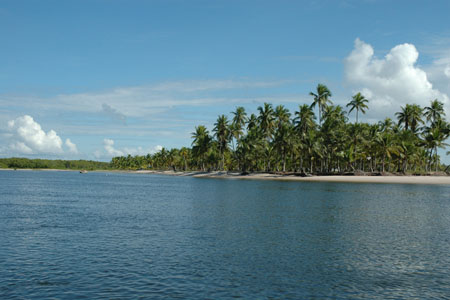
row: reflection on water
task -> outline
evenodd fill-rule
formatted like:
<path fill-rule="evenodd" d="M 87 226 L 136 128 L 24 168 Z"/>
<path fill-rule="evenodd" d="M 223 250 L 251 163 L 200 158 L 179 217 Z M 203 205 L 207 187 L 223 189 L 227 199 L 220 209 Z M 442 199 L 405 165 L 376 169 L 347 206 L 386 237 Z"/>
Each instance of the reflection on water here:
<path fill-rule="evenodd" d="M 0 299 L 86 298 L 90 299 L 191 298 L 375 299 L 445 299 L 450 293 L 450 187 L 445 186 L 250 181 L 202 179 L 129 174 L 90 173 L 81 175 L 74 172 L 19 172 L 0 171 Z"/>

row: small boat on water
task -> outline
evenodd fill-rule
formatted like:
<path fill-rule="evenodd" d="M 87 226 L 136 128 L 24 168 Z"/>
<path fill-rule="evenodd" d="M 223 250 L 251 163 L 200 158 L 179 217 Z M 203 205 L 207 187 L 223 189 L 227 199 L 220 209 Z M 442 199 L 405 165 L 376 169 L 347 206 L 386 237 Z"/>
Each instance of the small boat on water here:
<path fill-rule="evenodd" d="M 89 173 L 85 170 L 80 170 L 79 174 L 80 173 L 82 174 Z"/>

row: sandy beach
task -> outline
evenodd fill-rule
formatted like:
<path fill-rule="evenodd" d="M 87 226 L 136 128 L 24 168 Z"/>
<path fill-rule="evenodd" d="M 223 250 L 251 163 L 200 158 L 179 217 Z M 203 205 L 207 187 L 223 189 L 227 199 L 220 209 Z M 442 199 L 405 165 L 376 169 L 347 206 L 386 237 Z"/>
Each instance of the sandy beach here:
<path fill-rule="evenodd" d="M 200 172 L 196 171 L 192 172 L 155 171 L 141 170 L 143 171 L 135 171 L 134 173 L 158 174 L 176 176 L 190 176 L 198 178 L 208 178 L 231 179 L 256 180 L 271 180 L 294 181 L 319 182 L 336 182 L 359 183 L 381 183 L 404 184 L 431 184 L 450 185 L 450 176 L 319 176 L 303 177 L 291 175 L 281 175 L 265 173 L 255 173 L 247 175 L 242 175 L 236 172 Z"/>

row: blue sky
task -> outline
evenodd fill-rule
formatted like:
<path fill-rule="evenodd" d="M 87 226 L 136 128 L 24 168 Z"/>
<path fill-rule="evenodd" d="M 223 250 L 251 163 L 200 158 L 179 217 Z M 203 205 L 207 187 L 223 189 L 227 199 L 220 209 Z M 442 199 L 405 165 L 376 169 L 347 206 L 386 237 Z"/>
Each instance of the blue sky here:
<path fill-rule="evenodd" d="M 293 112 L 300 104 L 312 102 L 308 94 L 319 82 L 327 84 L 334 94 L 333 101 L 344 106 L 356 91 L 364 91 L 373 105 L 363 120 L 374 122 L 399 110 L 402 105 L 413 102 L 425 106 L 433 96 L 441 98 L 449 112 L 450 78 L 450 1 L 350 1 L 232 1 L 122 1 L 118 0 L 36 1 L 0 0 L 0 156 L 57 157 L 72 159 L 83 158 L 109 160 L 113 154 L 154 152 L 159 146 L 180 147 L 191 143 L 190 134 L 196 125 L 203 124 L 211 128 L 218 114 L 229 113 L 239 104 L 252 113 L 265 101 L 286 105 Z M 400 88 L 407 89 L 406 93 L 400 93 Z"/>

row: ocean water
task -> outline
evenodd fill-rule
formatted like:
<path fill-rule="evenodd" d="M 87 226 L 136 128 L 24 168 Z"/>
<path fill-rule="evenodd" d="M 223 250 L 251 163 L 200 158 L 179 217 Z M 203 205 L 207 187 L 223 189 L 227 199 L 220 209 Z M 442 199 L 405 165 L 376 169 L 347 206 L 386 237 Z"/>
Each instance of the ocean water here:
<path fill-rule="evenodd" d="M 450 299 L 450 186 L 292 182 L 206 179 L 136 174 L 27 171 L 0 171 L 0 299 L 307 299 Z"/>

